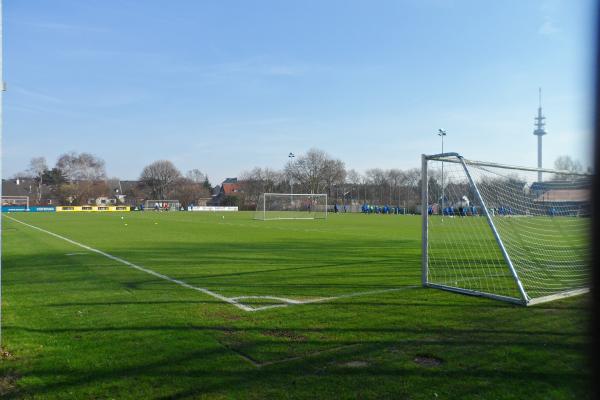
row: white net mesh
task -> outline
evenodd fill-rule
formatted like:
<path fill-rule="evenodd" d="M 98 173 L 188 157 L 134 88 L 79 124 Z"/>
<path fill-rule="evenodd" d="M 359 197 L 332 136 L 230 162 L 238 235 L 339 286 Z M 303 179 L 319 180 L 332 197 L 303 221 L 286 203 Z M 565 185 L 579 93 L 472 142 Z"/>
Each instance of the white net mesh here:
<path fill-rule="evenodd" d="M 261 220 L 292 219 L 325 219 L 327 216 L 327 194 L 292 194 L 270 193 L 266 193 L 260 196 L 254 218 Z"/>
<path fill-rule="evenodd" d="M 470 183 L 465 169 L 456 156 L 444 159 L 442 180 L 442 159 L 428 160 L 428 239 L 427 243 L 428 263 L 427 281 L 432 284 L 479 293 L 505 297 L 516 300 L 537 299 L 588 287 L 588 277 L 590 190 L 591 179 L 587 175 L 544 172 L 542 181 L 538 181 L 538 172 L 464 160 L 474 184 Z M 492 225 L 488 222 L 482 201 L 486 206 Z M 521 294 L 517 281 L 521 282 L 523 289 Z M 506 257 L 501 250 L 501 245 L 506 249 Z M 509 262 L 514 266 L 514 277 Z M 493 234 L 495 227 L 499 240 Z M 476 189 L 480 192 L 481 200 L 477 196 Z"/>
<path fill-rule="evenodd" d="M 29 197 L 27 196 L 2 196 L 1 199 L 1 205 L 4 206 L 23 206 L 28 208 L 29 206 Z"/>
<path fill-rule="evenodd" d="M 180 208 L 180 202 L 177 200 L 146 200 L 144 204 L 144 211 L 178 211 Z"/>

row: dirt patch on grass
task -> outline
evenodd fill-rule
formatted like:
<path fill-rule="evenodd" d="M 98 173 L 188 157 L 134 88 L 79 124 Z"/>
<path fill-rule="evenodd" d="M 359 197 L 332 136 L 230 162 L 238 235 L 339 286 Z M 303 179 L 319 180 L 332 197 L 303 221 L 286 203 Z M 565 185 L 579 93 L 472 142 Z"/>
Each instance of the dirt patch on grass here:
<path fill-rule="evenodd" d="M 436 357 L 428 355 L 418 355 L 412 360 L 419 365 L 426 367 L 433 367 L 441 365 L 444 361 Z"/>
<path fill-rule="evenodd" d="M 240 316 L 224 310 L 217 310 L 215 311 L 206 311 L 205 310 L 204 315 L 211 318 L 221 319 L 229 321 L 236 321 L 242 319 L 242 317 Z"/>
<path fill-rule="evenodd" d="M 302 342 L 307 340 L 307 337 L 303 335 L 298 334 L 292 331 L 285 330 L 273 329 L 274 330 L 270 330 L 262 331 L 261 333 L 266 336 L 282 338 L 285 338 L 294 341 L 298 342 Z"/>
<path fill-rule="evenodd" d="M 0 377 L 0 396 L 2 396 L 10 394 L 14 394 L 17 390 L 17 382 L 20 377 L 15 374 L 8 373 L 5 375 Z"/>
<path fill-rule="evenodd" d="M 342 366 L 346 367 L 355 368 L 364 368 L 370 365 L 369 364 L 369 363 L 365 361 L 353 360 L 355 361 L 350 361 L 342 364 Z"/>
<path fill-rule="evenodd" d="M 236 334 L 236 330 L 229 328 L 222 328 L 218 330 L 226 336 L 232 336 Z"/>
<path fill-rule="evenodd" d="M 14 358 L 12 354 L 6 350 L 2 349 L 0 349 L 0 359 L 8 359 L 6 360 L 12 359 Z"/>

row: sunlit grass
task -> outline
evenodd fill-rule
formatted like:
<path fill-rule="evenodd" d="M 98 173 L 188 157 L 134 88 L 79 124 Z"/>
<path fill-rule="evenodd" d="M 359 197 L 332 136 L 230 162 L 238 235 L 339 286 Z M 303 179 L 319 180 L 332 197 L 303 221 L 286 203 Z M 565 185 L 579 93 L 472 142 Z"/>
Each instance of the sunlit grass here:
<path fill-rule="evenodd" d="M 420 288 L 420 218 L 413 216 L 337 214 L 324 221 L 253 221 L 252 214 L 148 213 L 118 214 L 12 214 L 8 215 L 178 280 L 227 296 L 273 296 L 301 300 L 340 296 L 337 300 L 247 312 L 210 296 L 177 285 L 4 218 L 3 223 L 3 344 L 13 358 L 1 360 L 6 392 L 18 397 L 59 398 L 384 398 L 430 399 L 435 398 L 584 398 L 586 393 L 587 295 L 528 308 L 487 300 Z M 278 302 L 266 299 L 247 300 L 247 304 L 258 307 Z M 349 298 L 345 296 L 389 289 L 400 289 Z"/>

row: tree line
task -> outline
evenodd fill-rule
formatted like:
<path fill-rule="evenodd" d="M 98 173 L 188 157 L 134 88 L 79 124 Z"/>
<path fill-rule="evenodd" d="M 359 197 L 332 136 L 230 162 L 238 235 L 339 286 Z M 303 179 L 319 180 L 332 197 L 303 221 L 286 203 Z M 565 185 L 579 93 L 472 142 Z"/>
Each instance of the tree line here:
<path fill-rule="evenodd" d="M 156 160 L 142 169 L 138 181 L 122 189 L 121 179 L 114 177 L 107 177 L 105 165 L 105 161 L 98 157 L 89 153 L 81 153 L 69 152 L 60 156 L 53 167 L 49 167 L 44 157 L 33 157 L 26 171 L 16 174 L 14 178 L 29 179 L 36 183 L 30 199 L 31 204 L 45 204 L 50 199 L 64 205 L 84 205 L 100 197 L 114 198 L 118 201 L 134 205 L 148 199 L 176 199 L 185 207 L 196 202 L 200 198 L 206 198 L 211 196 L 212 187 L 208 177 L 198 169 L 189 170 L 185 175 L 169 160 Z"/>
<path fill-rule="evenodd" d="M 244 209 L 254 209 L 261 194 L 266 192 L 281 193 L 327 193 L 330 204 L 360 205 L 364 203 L 402 207 L 413 210 L 420 204 L 421 188 L 421 172 L 419 168 L 401 169 L 370 168 L 362 173 L 346 167 L 345 163 L 322 150 L 314 148 L 296 157 L 292 158 L 280 169 L 257 167 L 241 172 L 238 181 L 241 189 L 233 196 L 227 196 L 220 199 L 221 205 L 236 205 Z M 144 167 L 135 183 L 120 189 L 120 179 L 107 177 L 104 160 L 89 153 L 68 152 L 60 156 L 51 169 L 43 157 L 32 158 L 28 169 L 17 176 L 32 179 L 36 184 L 35 196 L 29 200 L 33 203 L 43 204 L 45 198 L 52 198 L 63 204 L 81 205 L 101 196 L 112 197 L 123 200 L 130 204 L 137 204 L 146 199 L 160 200 L 165 199 L 179 200 L 183 207 L 196 203 L 199 198 L 210 198 L 213 188 L 207 175 L 197 169 L 188 170 L 184 175 L 170 160 L 157 160 Z M 565 171 L 579 172 L 583 170 L 581 163 L 566 156 L 560 156 L 555 163 L 554 168 Z M 440 175 L 435 171 L 431 171 L 430 192 L 441 192 Z M 452 185 L 451 181 L 445 180 L 443 186 Z M 563 175 L 557 174 L 554 178 L 561 179 Z"/>
<path fill-rule="evenodd" d="M 416 168 L 406 170 L 373 168 L 361 173 L 353 169 L 347 169 L 344 162 L 331 156 L 322 150 L 312 148 L 306 153 L 290 160 L 282 169 L 277 169 L 256 167 L 250 170 L 242 172 L 240 176 L 242 188 L 240 202 L 250 208 L 258 201 L 260 195 L 266 192 L 289 193 L 326 193 L 330 203 L 357 205 L 364 203 L 379 204 L 385 204 L 403 207 L 414 207 L 419 203 L 420 189 L 420 170 Z"/>

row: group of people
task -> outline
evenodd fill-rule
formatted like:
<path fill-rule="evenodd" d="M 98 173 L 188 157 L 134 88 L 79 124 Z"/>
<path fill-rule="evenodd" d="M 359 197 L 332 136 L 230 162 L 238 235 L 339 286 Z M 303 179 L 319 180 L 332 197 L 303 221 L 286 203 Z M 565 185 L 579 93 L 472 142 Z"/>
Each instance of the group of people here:
<path fill-rule="evenodd" d="M 382 206 L 370 205 L 366 203 L 361 206 L 361 212 L 367 214 L 405 214 L 405 209 L 400 207 L 395 207 L 386 205 Z"/>
<path fill-rule="evenodd" d="M 336 202 L 334 205 L 334 213 L 336 213 L 340 212 L 340 210 Z M 343 211 L 344 213 L 347 212 L 347 207 L 345 203 L 343 206 Z"/>
<path fill-rule="evenodd" d="M 152 208 L 155 211 L 169 211 L 171 208 L 170 204 L 166 202 L 155 202 Z M 139 204 L 139 210 L 144 212 L 145 208 L 144 204 Z"/>
<path fill-rule="evenodd" d="M 445 216 L 456 216 L 454 215 L 463 216 L 477 216 L 478 212 L 477 207 L 473 206 L 469 206 L 457 207 L 449 206 L 443 208 L 442 213 Z M 428 210 L 428 214 L 433 216 L 434 212 L 434 207 L 429 205 Z"/>

